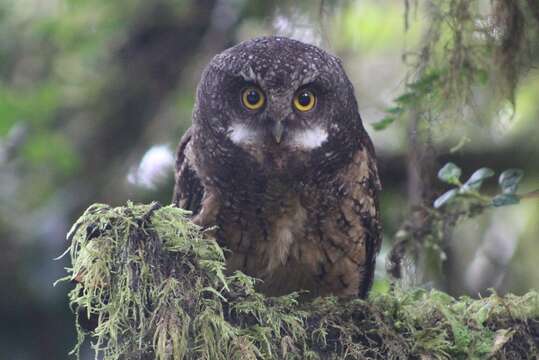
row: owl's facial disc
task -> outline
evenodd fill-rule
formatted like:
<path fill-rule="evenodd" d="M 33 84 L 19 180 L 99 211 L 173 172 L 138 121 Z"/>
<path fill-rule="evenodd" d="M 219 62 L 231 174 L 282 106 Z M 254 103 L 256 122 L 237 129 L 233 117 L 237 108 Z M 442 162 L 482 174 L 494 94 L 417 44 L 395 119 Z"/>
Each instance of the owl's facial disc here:
<path fill-rule="evenodd" d="M 322 146 L 328 139 L 329 134 L 327 118 L 332 118 L 327 107 L 328 86 L 319 71 L 300 67 L 302 71 L 291 74 L 275 70 L 273 65 L 268 72 L 254 71 L 255 65 L 248 62 L 239 73 L 235 72 L 226 73 L 224 82 L 227 87 L 224 92 L 228 96 L 229 106 L 233 111 L 228 115 L 227 136 L 234 144 L 258 160 L 277 157 L 304 158 L 313 150 Z"/>

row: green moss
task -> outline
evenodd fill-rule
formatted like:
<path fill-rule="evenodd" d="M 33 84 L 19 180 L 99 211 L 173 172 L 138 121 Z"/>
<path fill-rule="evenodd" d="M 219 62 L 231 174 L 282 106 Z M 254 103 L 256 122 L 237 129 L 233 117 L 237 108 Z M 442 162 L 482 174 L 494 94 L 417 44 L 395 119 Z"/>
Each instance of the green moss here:
<path fill-rule="evenodd" d="M 457 300 L 441 292 L 418 289 L 405 291 L 394 288 L 386 293 L 372 295 L 368 301 L 356 299 L 319 298 L 311 302 L 302 302 L 298 293 L 276 298 L 267 298 L 255 291 L 255 280 L 239 272 L 230 274 L 225 271 L 223 250 L 188 219 L 189 212 L 170 206 L 161 207 L 157 204 L 135 205 L 129 203 L 124 207 L 114 208 L 100 204 L 92 205 L 77 222 L 68 235 L 72 265 L 63 281 L 76 280 L 76 287 L 68 294 L 72 307 L 77 314 L 76 323 L 79 339 L 73 353 L 77 354 L 85 338 L 90 338 L 96 353 L 106 359 L 142 358 L 147 359 L 386 359 L 421 358 L 435 359 L 528 358 L 537 353 L 539 346 L 539 293 L 533 291 L 521 297 L 510 295 L 503 297 L 494 294 L 487 298 L 476 300 L 464 297 Z M 87 333 L 82 325 L 91 317 L 97 318 L 97 328 Z"/>

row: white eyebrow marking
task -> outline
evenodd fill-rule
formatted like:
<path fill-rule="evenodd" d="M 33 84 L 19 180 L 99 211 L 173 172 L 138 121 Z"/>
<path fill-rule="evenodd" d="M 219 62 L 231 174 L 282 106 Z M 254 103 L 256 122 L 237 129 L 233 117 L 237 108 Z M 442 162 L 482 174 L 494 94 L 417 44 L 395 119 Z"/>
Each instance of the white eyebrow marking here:
<path fill-rule="evenodd" d="M 328 135 L 327 131 L 320 127 L 315 127 L 315 128 L 302 131 L 299 131 L 294 134 L 292 142 L 297 145 L 305 149 L 313 149 L 321 146 L 327 139 Z"/>
<path fill-rule="evenodd" d="M 237 123 L 233 123 L 228 129 L 228 136 L 234 144 L 239 144 L 252 143 L 256 141 L 257 133 L 253 130 L 249 128 L 242 124 Z"/>
<path fill-rule="evenodd" d="M 258 82 L 259 78 L 258 77 L 251 66 L 250 65 L 246 68 L 242 69 L 240 73 L 239 74 L 245 81 L 250 82 Z"/>

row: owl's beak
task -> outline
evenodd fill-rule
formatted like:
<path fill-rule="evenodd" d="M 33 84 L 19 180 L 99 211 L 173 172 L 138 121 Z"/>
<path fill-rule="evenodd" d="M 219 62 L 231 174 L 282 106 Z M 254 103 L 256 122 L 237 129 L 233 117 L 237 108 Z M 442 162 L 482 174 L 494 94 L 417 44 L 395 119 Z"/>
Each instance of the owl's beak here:
<path fill-rule="evenodd" d="M 277 144 L 278 144 L 281 142 L 284 130 L 284 126 L 281 120 L 277 120 L 279 121 L 276 121 L 272 129 L 272 133 L 274 137 Z"/>

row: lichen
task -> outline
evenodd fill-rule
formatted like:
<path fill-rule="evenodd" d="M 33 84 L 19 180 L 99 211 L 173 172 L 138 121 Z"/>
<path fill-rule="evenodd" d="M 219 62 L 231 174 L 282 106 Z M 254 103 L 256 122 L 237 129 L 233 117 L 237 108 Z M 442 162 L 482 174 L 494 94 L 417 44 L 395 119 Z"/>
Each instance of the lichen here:
<path fill-rule="evenodd" d="M 385 293 L 374 294 L 367 300 L 327 297 L 305 302 L 298 293 L 275 298 L 267 298 L 255 290 L 256 280 L 239 272 L 228 273 L 225 268 L 225 253 L 208 235 L 190 221 L 188 212 L 172 206 L 161 207 L 157 204 L 139 205 L 129 203 L 123 207 L 112 207 L 101 204 L 92 205 L 75 224 L 68 235 L 71 244 L 68 250 L 72 263 L 68 276 L 58 281 L 73 281 L 76 285 L 68 295 L 75 314 L 78 341 L 72 353 L 76 355 L 85 339 L 90 339 L 97 358 L 112 359 L 399 359 L 414 358 L 437 359 L 479 359 L 483 358 L 516 359 L 534 358 L 539 352 L 539 293 L 532 291 L 523 296 L 508 295 L 503 297 L 496 294 L 477 300 L 465 297 L 456 299 L 440 291 L 419 289 L 404 291 L 395 286 Z M 82 325 L 90 318 L 97 319 L 95 329 L 87 332 Z"/>

